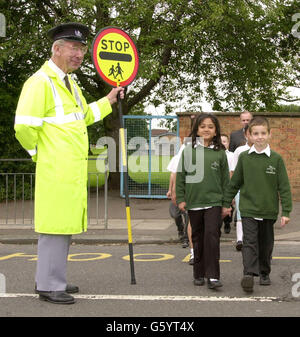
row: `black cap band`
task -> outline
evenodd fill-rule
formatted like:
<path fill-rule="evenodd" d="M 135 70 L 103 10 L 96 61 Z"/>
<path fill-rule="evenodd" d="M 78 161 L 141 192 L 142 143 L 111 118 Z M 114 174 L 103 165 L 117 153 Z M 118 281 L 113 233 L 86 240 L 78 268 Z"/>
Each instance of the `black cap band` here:
<path fill-rule="evenodd" d="M 53 28 L 48 31 L 48 36 L 54 41 L 61 39 L 63 39 L 80 42 L 84 44 L 87 44 L 87 36 L 89 35 L 89 31 L 88 27 L 79 23 L 64 23 L 66 24 L 61 24 Z"/>

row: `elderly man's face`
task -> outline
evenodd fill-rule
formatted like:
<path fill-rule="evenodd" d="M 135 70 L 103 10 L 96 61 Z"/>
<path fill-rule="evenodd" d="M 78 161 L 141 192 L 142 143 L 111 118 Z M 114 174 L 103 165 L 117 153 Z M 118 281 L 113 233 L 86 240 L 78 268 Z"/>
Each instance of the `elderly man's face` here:
<path fill-rule="evenodd" d="M 85 55 L 87 51 L 87 46 L 86 46 L 79 42 L 73 41 L 64 41 L 63 45 L 59 46 L 59 49 L 57 54 L 59 58 L 59 60 L 61 64 L 61 69 L 66 73 L 68 73 L 77 70 L 81 65 Z"/>
<path fill-rule="evenodd" d="M 249 125 L 249 123 L 252 118 L 252 117 L 251 113 L 246 112 L 248 113 L 243 113 L 240 115 L 241 123 L 243 127 L 244 128 L 248 123 Z"/>

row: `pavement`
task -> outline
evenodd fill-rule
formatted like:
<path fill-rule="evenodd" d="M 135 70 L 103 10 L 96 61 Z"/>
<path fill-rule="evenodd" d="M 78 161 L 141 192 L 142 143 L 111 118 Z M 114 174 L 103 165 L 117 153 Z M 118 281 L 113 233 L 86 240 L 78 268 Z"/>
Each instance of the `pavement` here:
<path fill-rule="evenodd" d="M 166 199 L 143 199 L 131 198 L 130 203 L 131 223 L 133 244 L 154 244 L 175 243 L 179 243 L 177 229 L 173 219 L 169 216 L 169 207 L 170 201 Z M 125 209 L 125 199 L 119 196 L 119 191 L 109 190 L 108 195 L 108 223 L 105 225 L 104 218 L 103 200 L 100 199 L 99 213 L 100 215 L 98 219 L 90 218 L 87 232 L 72 236 L 72 242 L 78 244 L 113 244 L 128 243 L 128 228 Z M 5 223 L 0 215 L 0 244 L 33 244 L 37 243 L 39 233 L 35 233 L 32 224 L 25 224 Z M 293 210 L 290 217 L 291 222 L 282 229 L 279 220 L 275 223 L 275 241 L 295 242 L 300 241 L 300 202 L 293 201 Z M 235 243 L 236 233 L 234 225 L 232 224 L 230 233 L 225 235 L 222 228 L 221 242 L 230 242 Z M 91 210 L 91 214 L 96 213 Z"/>

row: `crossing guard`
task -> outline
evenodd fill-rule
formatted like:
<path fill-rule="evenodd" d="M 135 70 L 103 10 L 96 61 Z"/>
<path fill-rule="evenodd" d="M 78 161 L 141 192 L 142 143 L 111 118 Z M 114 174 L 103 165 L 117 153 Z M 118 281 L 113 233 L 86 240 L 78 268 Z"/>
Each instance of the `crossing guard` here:
<path fill-rule="evenodd" d="M 40 294 L 40 298 L 53 303 L 66 304 L 74 303 L 74 298 L 67 293 L 78 291 L 78 287 L 68 285 L 66 281 L 66 268 L 69 245 L 72 234 L 78 234 L 87 230 L 87 173 L 88 139 L 86 127 L 102 119 L 112 111 L 111 104 L 117 101 L 117 95 L 120 91 L 123 97 L 123 89 L 114 89 L 105 97 L 90 104 L 86 102 L 78 85 L 68 74 L 80 67 L 87 49 L 86 45 L 89 29 L 84 25 L 77 23 L 64 23 L 51 29 L 47 34 L 54 42 L 52 46 L 52 57 L 32 76 L 24 84 L 19 100 L 16 112 L 15 123 L 16 137 L 24 148 L 32 156 L 32 160 L 36 162 L 35 207 L 35 231 L 40 233 L 38 247 L 38 258 L 36 278 L 36 291 Z M 71 84 L 67 89 L 67 82 Z"/>

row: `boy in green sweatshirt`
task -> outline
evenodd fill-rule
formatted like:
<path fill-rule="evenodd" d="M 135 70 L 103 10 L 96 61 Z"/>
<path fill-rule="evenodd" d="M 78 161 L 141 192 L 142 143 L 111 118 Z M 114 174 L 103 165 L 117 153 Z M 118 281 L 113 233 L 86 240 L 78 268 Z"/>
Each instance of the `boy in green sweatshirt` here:
<path fill-rule="evenodd" d="M 281 225 L 283 228 L 289 221 L 289 215 L 292 209 L 292 200 L 290 186 L 288 177 L 284 162 L 281 156 L 270 148 L 269 144 L 270 134 L 270 127 L 267 119 L 263 117 L 255 117 L 249 124 L 249 129 L 253 142 L 252 148 L 240 154 L 238 162 L 230 183 L 224 192 L 223 215 L 230 213 L 230 207 L 232 200 L 240 188 L 240 210 L 242 219 L 243 231 L 243 246 L 242 251 L 244 270 L 244 275 L 241 282 L 242 289 L 247 292 L 253 292 L 254 276 L 260 276 L 260 285 L 270 285 L 271 283 L 269 275 L 271 270 L 271 260 L 274 243 L 274 224 L 277 219 L 279 211 L 279 195 L 282 207 Z"/>

